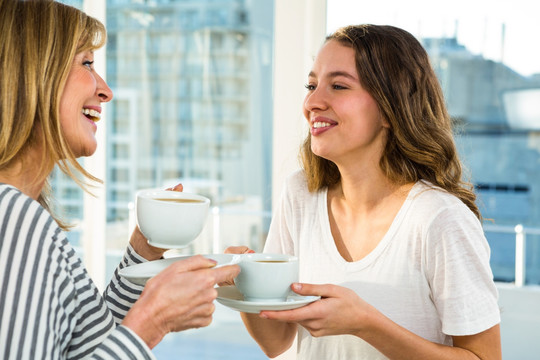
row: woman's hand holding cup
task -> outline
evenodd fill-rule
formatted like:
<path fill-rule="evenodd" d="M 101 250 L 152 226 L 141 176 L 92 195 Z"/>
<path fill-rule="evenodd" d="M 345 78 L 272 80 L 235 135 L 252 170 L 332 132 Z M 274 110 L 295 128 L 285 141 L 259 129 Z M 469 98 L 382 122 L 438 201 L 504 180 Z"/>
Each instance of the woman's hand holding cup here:
<path fill-rule="evenodd" d="M 238 265 L 229 265 L 215 268 L 216 261 L 197 255 L 184 260 L 177 261 L 148 281 L 139 299 L 127 314 L 122 324 L 130 328 L 136 333 L 152 348 L 168 333 L 193 328 L 205 327 L 211 323 L 213 313 L 215 309 L 214 301 L 217 297 L 216 283 L 231 282 L 236 277 L 240 270 Z"/>
<path fill-rule="evenodd" d="M 246 246 L 231 246 L 227 248 L 226 248 L 224 252 L 226 254 L 242 254 L 255 253 L 255 251 Z M 234 278 L 224 282 L 218 283 L 219 287 L 220 286 L 234 285 Z"/>
<path fill-rule="evenodd" d="M 135 227 L 130 239 L 130 243 L 136 253 L 148 260 L 155 260 L 160 259 L 163 255 L 168 249 L 156 247 L 149 244 L 147 238 L 143 235 L 138 226 Z M 183 185 L 180 183 L 165 190 L 170 191 L 183 192 Z"/>

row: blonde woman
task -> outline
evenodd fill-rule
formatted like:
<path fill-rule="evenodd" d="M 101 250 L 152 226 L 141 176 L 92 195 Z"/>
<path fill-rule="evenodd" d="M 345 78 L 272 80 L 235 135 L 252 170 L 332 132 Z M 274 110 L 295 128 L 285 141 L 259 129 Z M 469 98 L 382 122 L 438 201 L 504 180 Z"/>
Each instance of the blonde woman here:
<path fill-rule="evenodd" d="M 149 281 L 144 289 L 119 277 L 116 271 L 102 298 L 65 236 L 66 226 L 53 215 L 48 207 L 47 178 L 56 164 L 83 187 L 87 181 L 97 180 L 77 163 L 76 158 L 93 155 L 97 145 L 95 135 L 98 128 L 102 104 L 111 100 L 113 95 L 109 87 L 95 71 L 93 51 L 105 44 L 106 32 L 101 23 L 72 7 L 45 0 L 32 1 L 0 0 L 0 136 L 0 359 L 153 359 L 151 350 L 168 332 L 206 326 L 211 322 L 216 292 L 214 284 L 232 279 L 240 270 L 236 265 L 211 270 L 215 263 L 200 256 L 177 262 Z M 133 233 L 120 267 L 160 258 L 165 250 L 149 246 L 137 228 Z"/>
<path fill-rule="evenodd" d="M 501 352 L 497 293 L 489 263 L 489 248 L 481 227 L 480 216 L 471 187 L 462 181 L 462 170 L 453 139 L 450 120 L 439 84 L 421 44 L 408 32 L 391 26 L 361 25 L 342 28 L 329 36 L 316 57 L 306 85 L 307 91 L 303 110 L 310 129 L 302 150 L 303 170 L 288 177 L 282 199 L 273 219 L 264 251 L 298 255 L 300 263 L 300 282 L 291 287 L 299 295 L 321 295 L 322 299 L 299 309 L 283 311 L 263 311 L 259 314 L 241 314 L 251 334 L 271 358 L 288 349 L 298 334 L 298 359 L 460 359 L 501 359 Z M 227 252 L 247 252 L 246 247 L 230 248 Z"/>

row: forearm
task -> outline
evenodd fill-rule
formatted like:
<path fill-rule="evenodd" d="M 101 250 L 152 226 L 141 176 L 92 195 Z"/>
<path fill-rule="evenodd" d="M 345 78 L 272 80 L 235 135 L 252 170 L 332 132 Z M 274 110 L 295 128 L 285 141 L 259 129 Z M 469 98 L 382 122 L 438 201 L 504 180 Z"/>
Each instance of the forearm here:
<path fill-rule="evenodd" d="M 390 319 L 379 313 L 374 313 L 367 316 L 371 318 L 365 322 L 370 325 L 355 335 L 358 336 L 373 346 L 390 359 L 394 360 L 409 359 L 436 359 L 447 360 L 445 359 L 474 360 L 501 359 L 499 327 L 497 326 L 475 335 L 458 337 L 454 337 L 454 346 L 448 346 L 435 343 L 427 340 L 411 332 L 395 323 Z"/>
<path fill-rule="evenodd" d="M 268 357 L 273 358 L 279 355 L 289 349 L 295 338 L 297 330 L 297 324 L 265 319 L 260 318 L 258 314 L 241 313 L 242 319 L 249 333 L 256 342 L 258 343 L 262 350 Z"/>

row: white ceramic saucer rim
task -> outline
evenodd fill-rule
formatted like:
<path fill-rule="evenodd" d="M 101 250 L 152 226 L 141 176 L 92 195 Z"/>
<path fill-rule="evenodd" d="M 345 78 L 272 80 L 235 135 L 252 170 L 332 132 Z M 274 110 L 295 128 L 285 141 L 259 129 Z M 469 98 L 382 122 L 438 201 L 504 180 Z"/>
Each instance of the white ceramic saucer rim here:
<path fill-rule="evenodd" d="M 195 255 L 185 255 L 183 256 L 177 256 L 169 258 L 150 261 L 128 266 L 119 270 L 119 275 L 124 278 L 132 282 L 140 285 L 144 285 L 144 283 L 152 277 L 156 275 L 174 262 L 194 256 Z M 203 254 L 203 256 L 216 260 L 218 262 L 215 268 L 238 263 L 238 255 L 230 254 Z"/>
<path fill-rule="evenodd" d="M 218 294 L 217 301 L 223 305 L 239 311 L 246 312 L 257 313 L 264 310 L 285 310 L 294 309 L 308 304 L 320 299 L 320 296 L 311 296 L 289 295 L 286 301 L 257 301 L 255 302 L 237 299 L 226 296 L 225 292 L 233 291 L 238 292 L 234 285 L 218 288 Z"/>

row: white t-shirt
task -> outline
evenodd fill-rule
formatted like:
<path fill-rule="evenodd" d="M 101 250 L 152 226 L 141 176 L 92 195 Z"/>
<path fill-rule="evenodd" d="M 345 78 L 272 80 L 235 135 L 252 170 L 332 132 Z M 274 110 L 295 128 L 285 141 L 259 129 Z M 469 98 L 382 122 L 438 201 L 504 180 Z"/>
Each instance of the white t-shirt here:
<path fill-rule="evenodd" d="M 452 335 L 472 335 L 488 329 L 500 322 L 500 314 L 497 301 L 498 296 L 489 263 L 490 250 L 479 221 L 463 202 L 456 197 L 422 180 L 415 184 L 384 237 L 372 252 L 357 262 L 348 262 L 342 258 L 336 247 L 331 233 L 327 207 L 327 190 L 309 193 L 303 171 L 297 171 L 287 179 L 281 202 L 273 219 L 264 252 L 293 254 L 299 257 L 300 271 L 300 282 L 319 284 L 331 283 L 353 289 L 359 296 L 395 322 L 420 336 L 433 342 L 452 345 Z M 298 359 L 338 360 L 347 359 L 387 359 L 381 353 L 360 338 L 350 335 L 330 336 L 314 338 L 303 327 L 298 328 Z"/>

